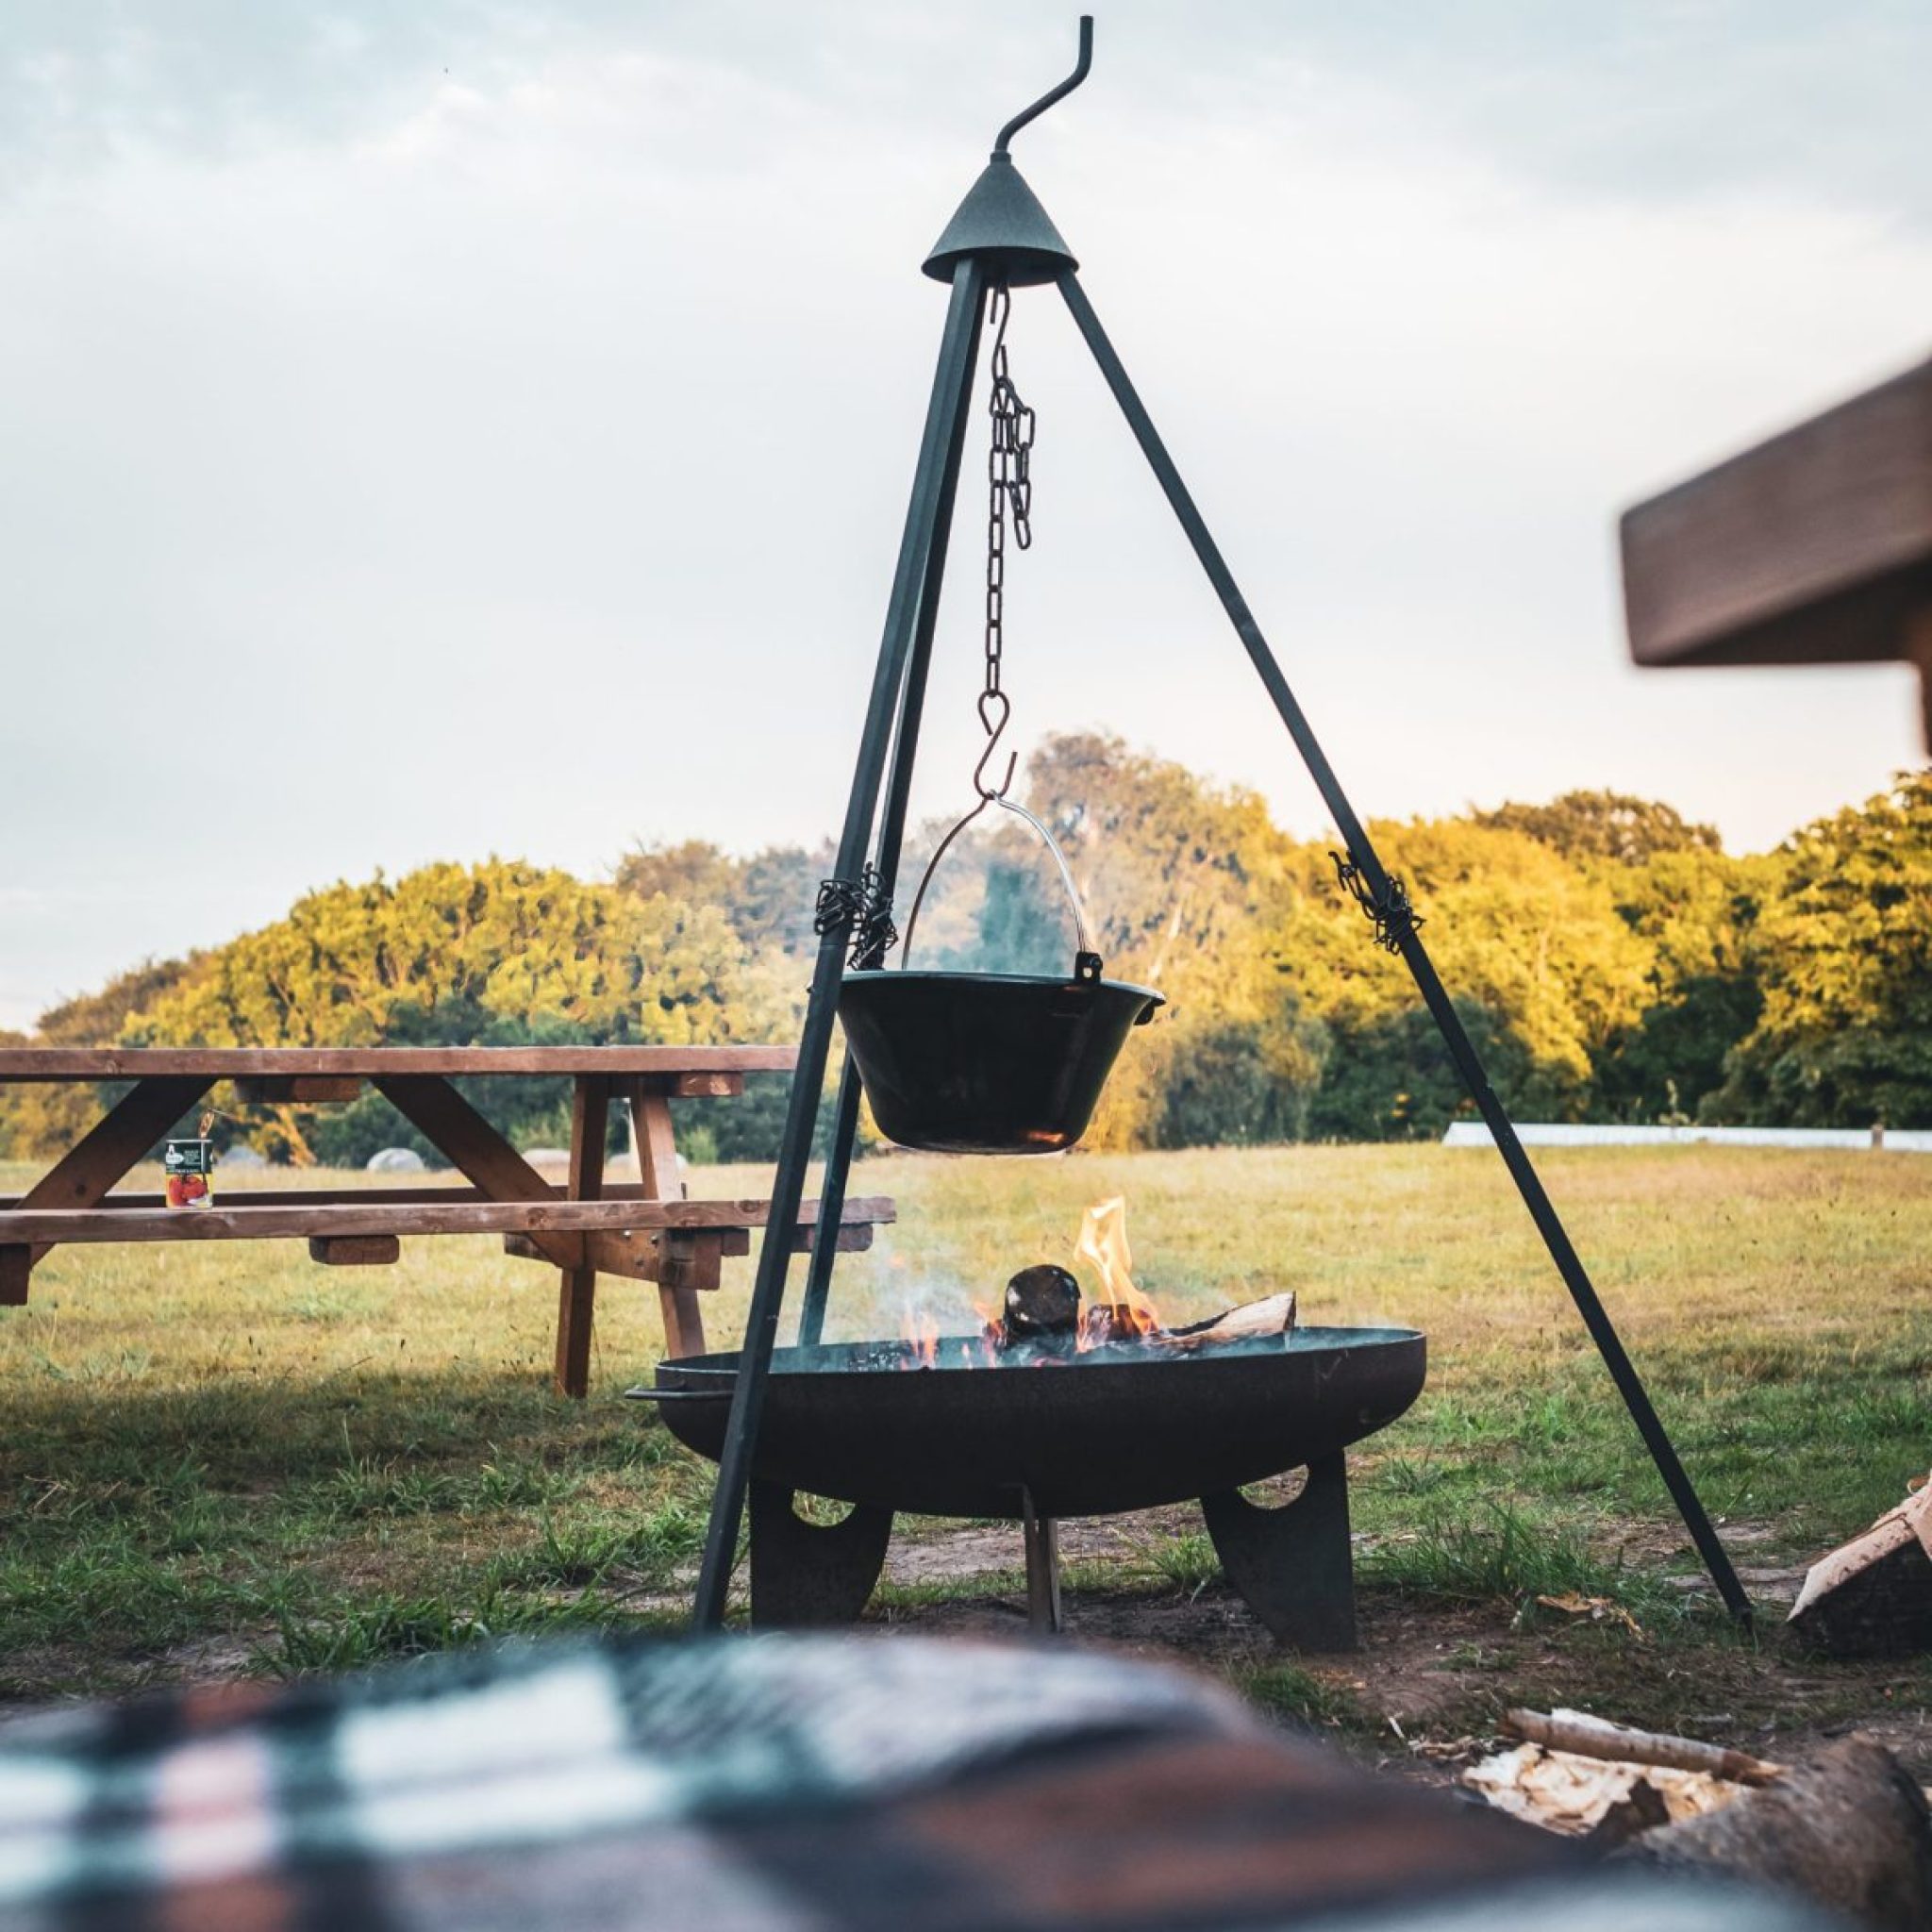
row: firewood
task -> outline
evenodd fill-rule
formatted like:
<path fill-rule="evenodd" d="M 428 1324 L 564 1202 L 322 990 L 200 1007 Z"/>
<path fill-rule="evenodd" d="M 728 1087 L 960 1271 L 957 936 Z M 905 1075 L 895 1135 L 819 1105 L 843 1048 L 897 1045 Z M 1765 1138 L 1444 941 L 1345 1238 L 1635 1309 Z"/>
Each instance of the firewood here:
<path fill-rule="evenodd" d="M 1787 1622 L 1793 1633 L 1820 1650 L 1844 1657 L 1908 1653 L 1932 1649 L 1932 1483 L 1927 1483 L 1867 1530 L 1813 1564 Z"/>
<path fill-rule="evenodd" d="M 1725 1807 L 1645 1833 L 1612 1855 L 1613 1861 L 1637 1861 L 1679 1873 L 1724 1873 L 1797 1892 L 1883 1932 L 1921 1932 L 1932 1920 L 1932 1829 L 1924 1794 L 1890 1752 L 1868 1738 L 1855 1736 L 1835 1741 L 1768 1787 L 1747 1791 Z"/>
<path fill-rule="evenodd" d="M 1297 1301 L 1293 1291 L 1286 1291 L 1228 1309 L 1208 1320 L 1165 1332 L 1159 1339 L 1175 1347 L 1191 1348 L 1221 1341 L 1276 1335 L 1287 1336 L 1293 1328 Z"/>
<path fill-rule="evenodd" d="M 1464 1772 L 1462 1781 L 1497 1809 L 1560 1835 L 1584 1838 L 1607 1850 L 1620 1832 L 1694 1816 L 1736 1801 L 1747 1788 L 1705 1774 L 1658 1765 L 1604 1759 L 1524 1742 L 1488 1757 Z M 1664 1808 L 1665 1820 L 1657 1820 L 1646 1791 Z"/>
<path fill-rule="evenodd" d="M 1646 1833 L 1666 1825 L 1672 1821 L 1666 1800 L 1651 1783 L 1641 1777 L 1634 1781 L 1625 1796 L 1613 1801 L 1584 1836 L 1584 1841 L 1594 1854 L 1605 1855 Z"/>
<path fill-rule="evenodd" d="M 1585 1713 L 1562 1708 L 1546 1714 L 1518 1707 L 1505 1713 L 1501 1727 L 1505 1733 L 1549 1749 L 1611 1762 L 1643 1764 L 1705 1774 L 1742 1785 L 1767 1785 L 1784 1774 L 1787 1767 L 1733 1749 L 1699 1740 L 1626 1727 Z"/>
<path fill-rule="evenodd" d="M 1162 1342 L 1167 1339 L 1166 1332 L 1153 1324 L 1151 1317 L 1125 1304 L 1096 1303 L 1088 1307 L 1082 1317 L 1082 1334 L 1084 1345 L 1091 1348 L 1107 1344 L 1147 1344 Z"/>

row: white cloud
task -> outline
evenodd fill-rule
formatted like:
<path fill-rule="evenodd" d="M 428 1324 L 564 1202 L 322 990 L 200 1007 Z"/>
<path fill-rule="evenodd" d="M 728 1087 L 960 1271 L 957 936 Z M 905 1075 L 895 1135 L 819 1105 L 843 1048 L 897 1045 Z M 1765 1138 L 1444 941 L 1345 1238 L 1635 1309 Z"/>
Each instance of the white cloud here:
<path fill-rule="evenodd" d="M 309 95 L 278 96 L 279 56 L 257 48 L 227 136 L 169 134 L 171 48 L 123 49 L 111 140 L 48 139 L 0 207 L 0 391 L 8 708 L 0 746 L 35 815 L 16 890 L 190 865 L 196 889 L 107 923 L 8 919 L 0 951 L 8 999 L 75 990 L 140 955 L 218 939 L 326 877 L 494 848 L 594 868 L 633 836 L 813 837 L 836 821 L 881 614 L 943 299 L 916 271 L 1005 112 L 1054 75 L 1064 39 L 1005 8 L 983 30 L 915 10 L 759 11 L 471 30 L 458 54 L 389 47 L 360 16 L 302 41 Z M 1662 795 L 1754 844 L 1871 788 L 1915 753 L 1904 673 L 1641 677 L 1624 661 L 1611 562 L 1612 517 L 1623 504 L 1917 354 L 1932 299 L 1928 231 L 1826 173 L 1813 185 L 1734 159 L 1666 192 L 1639 155 L 1623 179 L 1601 158 L 1619 96 L 1599 73 L 1544 63 L 1546 85 L 1574 90 L 1577 128 L 1447 114 L 1413 70 L 1297 42 L 1270 10 L 1226 9 L 1224 41 L 1181 39 L 1174 15 L 1127 8 L 1087 90 L 1023 137 L 1019 158 L 1085 263 L 1088 285 L 1363 811 L 1406 813 L 1601 783 Z M 1024 730 L 1101 724 L 1272 794 L 1293 824 L 1320 820 L 1222 620 L 1050 293 L 1015 315 L 1015 373 L 1040 413 L 1039 547 L 1015 568 L 1010 676 Z M 921 802 L 945 810 L 969 769 L 977 509 L 960 524 Z M 39 89 L 75 118 L 74 58 Z M 183 817 L 210 828 L 180 856 Z"/>

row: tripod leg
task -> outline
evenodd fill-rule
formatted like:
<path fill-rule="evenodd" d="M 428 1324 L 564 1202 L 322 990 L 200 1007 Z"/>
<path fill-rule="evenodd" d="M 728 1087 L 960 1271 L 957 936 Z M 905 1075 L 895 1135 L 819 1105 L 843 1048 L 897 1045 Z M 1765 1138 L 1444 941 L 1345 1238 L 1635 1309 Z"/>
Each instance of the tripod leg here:
<path fill-rule="evenodd" d="M 845 923 L 834 922 L 821 938 L 723 1450 L 694 1605 L 693 1623 L 699 1628 L 722 1628 L 751 1464 L 781 1308 L 849 937 Z M 973 377 L 986 275 L 976 258 L 967 256 L 957 269 L 837 861 L 839 878 L 858 878 L 872 834 L 896 706 L 906 675 L 924 574 L 947 485 L 947 471 L 958 469 L 955 428 Z"/>
<path fill-rule="evenodd" d="M 874 865 L 885 891 L 890 895 L 895 887 L 927 682 L 934 629 L 946 561 L 964 440 L 971 414 L 971 374 L 977 361 L 978 330 L 976 321 L 966 383 L 960 388 L 932 538 L 924 568 L 917 625 L 905 680 Z M 849 1056 L 842 1070 L 832 1138 L 821 1189 L 820 1226 L 836 1230 L 841 1223 L 858 1120 L 860 1087 L 856 1068 Z M 822 1339 L 837 1241 L 814 1240 L 801 1308 L 799 1340 L 810 1345 Z"/>
<path fill-rule="evenodd" d="M 1484 1070 L 1479 1056 L 1412 923 L 1404 918 L 1390 927 L 1391 941 L 1399 950 L 1557 1269 L 1714 1582 L 1735 1619 L 1749 1623 L 1750 1602 L 1590 1277 Z M 1063 298 L 1324 801 L 1374 904 L 1386 908 L 1396 903 L 1390 879 L 1191 495 L 1074 274 L 1068 269 L 1058 279 Z"/>

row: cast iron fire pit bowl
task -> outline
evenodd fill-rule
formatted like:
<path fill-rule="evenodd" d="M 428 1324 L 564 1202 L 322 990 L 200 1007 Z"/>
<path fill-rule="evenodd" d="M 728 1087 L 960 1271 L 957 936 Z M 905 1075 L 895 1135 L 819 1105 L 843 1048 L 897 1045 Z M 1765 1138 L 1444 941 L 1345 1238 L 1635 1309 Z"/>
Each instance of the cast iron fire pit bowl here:
<path fill-rule="evenodd" d="M 942 1338 L 936 1367 L 876 1366 L 910 1357 L 911 1344 L 855 1343 L 778 1349 L 774 1355 L 753 1465 L 757 1480 L 886 1510 L 964 1517 L 1020 1518 L 1024 1488 L 1038 1515 L 1054 1518 L 1128 1512 L 1216 1494 L 1330 1457 L 1402 1416 L 1424 1386 L 1426 1343 L 1421 1332 L 1398 1328 L 1301 1327 L 1291 1335 L 1190 1353 L 1120 1345 L 1038 1366 L 985 1364 L 977 1338 Z M 667 1425 L 689 1447 L 715 1460 L 721 1455 L 738 1356 L 728 1352 L 662 1362 L 655 1386 Z"/>

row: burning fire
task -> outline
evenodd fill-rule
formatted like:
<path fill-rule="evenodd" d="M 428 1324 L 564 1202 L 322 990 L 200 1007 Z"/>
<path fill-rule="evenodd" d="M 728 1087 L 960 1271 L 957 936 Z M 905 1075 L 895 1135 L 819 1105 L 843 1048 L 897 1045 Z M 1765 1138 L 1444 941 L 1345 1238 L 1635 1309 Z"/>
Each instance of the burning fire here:
<path fill-rule="evenodd" d="M 901 1315 L 901 1337 L 908 1345 L 906 1367 L 909 1369 L 937 1367 L 939 1353 L 940 1330 L 936 1318 L 923 1308 L 907 1307 Z"/>
<path fill-rule="evenodd" d="M 1141 1337 L 1162 1329 L 1156 1304 L 1134 1284 L 1131 1273 L 1132 1258 L 1125 1229 L 1125 1203 L 1121 1195 L 1096 1202 L 1086 1209 L 1074 1252 L 1075 1259 L 1091 1263 L 1100 1278 L 1101 1294 L 1083 1310 L 1078 1346 L 1084 1350 L 1108 1341 Z"/>
<path fill-rule="evenodd" d="M 1023 1328 L 1015 1336 L 1000 1310 L 973 1304 L 981 1324 L 979 1335 L 959 1339 L 958 1355 L 960 1365 L 992 1364 L 1024 1342 L 1029 1366 L 1049 1366 L 1058 1357 L 1055 1346 L 1083 1353 L 1109 1343 L 1164 1338 L 1167 1333 L 1155 1302 L 1133 1282 L 1124 1197 L 1114 1196 L 1093 1204 L 1086 1209 L 1073 1258 L 1088 1264 L 1098 1280 L 1098 1292 L 1080 1303 L 1076 1326 L 1069 1333 L 1064 1324 Z M 917 1298 L 901 1308 L 899 1365 L 908 1371 L 939 1367 L 942 1338 L 937 1317 Z M 1044 1264 L 1015 1276 L 1008 1296 L 1020 1291 L 1028 1274 L 1058 1275 L 1067 1292 L 1074 1287 L 1065 1270 Z"/>

